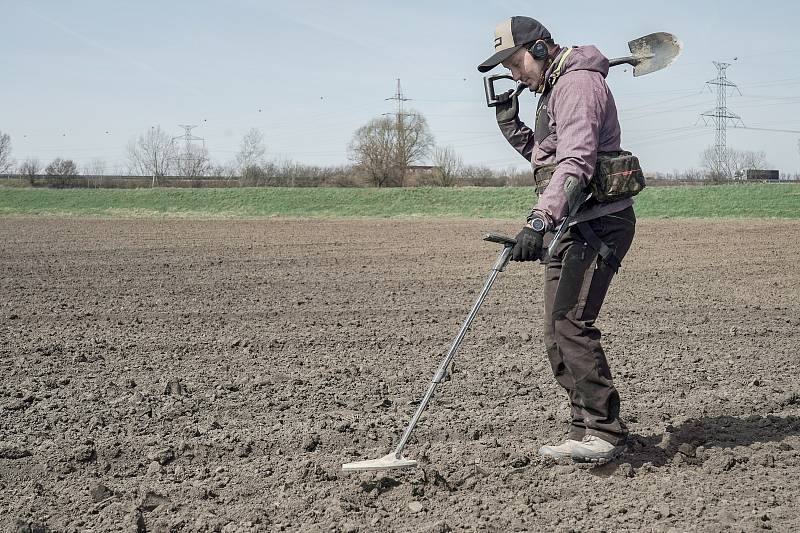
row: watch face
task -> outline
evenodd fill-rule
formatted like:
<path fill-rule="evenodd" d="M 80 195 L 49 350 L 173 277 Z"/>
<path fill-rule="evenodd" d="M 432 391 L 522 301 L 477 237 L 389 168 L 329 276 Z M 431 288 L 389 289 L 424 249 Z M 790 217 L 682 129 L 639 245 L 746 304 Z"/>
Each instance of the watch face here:
<path fill-rule="evenodd" d="M 534 230 L 538 232 L 543 231 L 545 226 L 544 221 L 540 218 L 533 218 L 531 221 L 531 225 Z"/>

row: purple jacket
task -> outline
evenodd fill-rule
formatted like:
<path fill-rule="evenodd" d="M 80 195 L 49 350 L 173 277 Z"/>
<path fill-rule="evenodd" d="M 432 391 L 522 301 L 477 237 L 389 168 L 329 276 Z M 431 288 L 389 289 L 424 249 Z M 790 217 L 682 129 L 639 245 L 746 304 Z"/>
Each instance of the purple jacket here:
<path fill-rule="evenodd" d="M 534 210 L 543 217 L 550 227 L 558 223 L 566 214 L 567 202 L 563 187 L 567 177 L 571 175 L 579 178 L 585 186 L 593 176 L 598 152 L 611 152 L 621 150 L 620 141 L 621 132 L 614 98 L 605 80 L 609 67 L 609 61 L 595 46 L 575 46 L 564 62 L 559 79 L 554 85 L 547 107 L 547 112 L 551 134 L 542 139 L 534 139 L 534 132 L 518 118 L 514 121 L 501 124 L 501 131 L 511 145 L 535 167 L 546 164 L 557 163 L 557 167 L 546 189 L 539 197 Z M 632 198 L 605 204 L 598 204 L 579 213 L 578 220 L 588 220 L 625 209 L 634 203 Z M 548 78 L 567 49 L 563 48 L 557 55 L 547 74 Z"/>

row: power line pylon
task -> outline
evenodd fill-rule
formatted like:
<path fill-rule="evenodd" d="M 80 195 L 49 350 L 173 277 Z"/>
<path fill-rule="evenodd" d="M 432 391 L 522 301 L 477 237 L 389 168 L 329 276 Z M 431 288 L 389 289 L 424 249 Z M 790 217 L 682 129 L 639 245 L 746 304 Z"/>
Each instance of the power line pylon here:
<path fill-rule="evenodd" d="M 191 133 L 191 130 L 199 126 L 197 125 L 186 125 L 180 124 L 177 126 L 184 128 L 185 132 L 183 136 L 177 136 L 172 138 L 173 141 L 180 139 L 183 139 L 185 142 L 186 150 L 187 154 L 191 152 L 191 141 L 202 141 L 204 147 L 204 138 L 199 137 L 195 136 Z"/>
<path fill-rule="evenodd" d="M 716 86 L 717 102 L 716 108 L 701 114 L 704 124 L 709 126 L 709 121 L 716 126 L 715 147 L 715 173 L 718 178 L 725 172 L 727 159 L 726 130 L 729 124 L 735 127 L 738 125 L 745 126 L 740 116 L 728 110 L 726 102 L 728 90 L 732 88 L 741 94 L 736 84 L 729 81 L 726 76 L 726 69 L 731 65 L 727 63 L 714 61 L 717 71 L 717 77 L 705 83 L 710 86 Z"/>
<path fill-rule="evenodd" d="M 396 111 L 394 114 L 396 118 L 396 149 L 397 167 L 399 174 L 399 181 L 398 185 L 402 185 L 405 180 L 406 168 L 406 148 L 405 143 L 406 139 L 405 130 L 405 117 L 413 115 L 413 113 L 405 113 L 404 108 L 404 102 L 412 100 L 404 97 L 401 86 L 401 82 L 399 78 L 397 80 L 396 94 L 392 97 L 384 99 L 387 100 L 396 100 Z M 391 113 L 387 113 L 383 115 L 391 115 Z"/>
<path fill-rule="evenodd" d="M 177 126 L 184 128 L 185 132 L 184 135 L 173 137 L 171 141 L 183 140 L 185 144 L 184 152 L 180 155 L 176 155 L 175 159 L 182 173 L 194 174 L 195 168 L 195 161 L 203 157 L 193 150 L 192 141 L 201 141 L 203 149 L 205 148 L 205 139 L 191 134 L 191 130 L 199 126 L 197 125 L 188 125 L 180 124 Z"/>

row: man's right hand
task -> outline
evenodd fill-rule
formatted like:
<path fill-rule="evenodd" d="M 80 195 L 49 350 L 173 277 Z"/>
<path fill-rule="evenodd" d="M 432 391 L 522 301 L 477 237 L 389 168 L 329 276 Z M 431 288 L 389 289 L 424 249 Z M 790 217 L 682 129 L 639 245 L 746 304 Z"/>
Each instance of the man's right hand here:
<path fill-rule="evenodd" d="M 543 234 L 534 230 L 526 225 L 519 233 L 516 238 L 516 243 L 512 250 L 511 261 L 533 261 L 542 259 L 543 255 Z"/>
<path fill-rule="evenodd" d="M 509 89 L 509 90 L 497 96 L 498 103 L 495 107 L 496 113 L 496 119 L 499 125 L 500 124 L 512 121 L 517 118 L 519 111 L 518 95 L 514 94 L 516 89 Z"/>

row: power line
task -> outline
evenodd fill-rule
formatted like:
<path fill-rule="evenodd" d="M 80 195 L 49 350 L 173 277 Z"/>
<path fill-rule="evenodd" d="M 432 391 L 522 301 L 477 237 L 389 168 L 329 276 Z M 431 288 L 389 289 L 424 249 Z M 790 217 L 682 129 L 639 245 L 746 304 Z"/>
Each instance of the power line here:
<path fill-rule="evenodd" d="M 666 103 L 670 103 L 679 100 L 686 100 L 687 94 L 678 96 L 654 102 L 648 102 L 648 103 L 631 107 L 620 107 L 618 112 L 622 115 L 626 115 L 631 112 L 645 110 L 648 112 Z M 695 90 L 690 96 L 695 96 L 701 94 Z"/>
<path fill-rule="evenodd" d="M 706 131 L 701 131 L 703 130 L 692 133 L 685 133 L 673 134 L 669 136 L 665 136 L 654 138 L 640 140 L 639 138 L 627 143 L 632 146 L 646 146 L 655 144 L 660 145 L 676 142 L 680 142 L 705 136 L 710 132 Z"/>
<path fill-rule="evenodd" d="M 786 129 L 775 129 L 771 128 L 753 127 L 743 126 L 735 129 L 739 129 L 753 130 L 762 131 L 775 132 L 790 133 L 800 133 L 800 130 Z"/>

